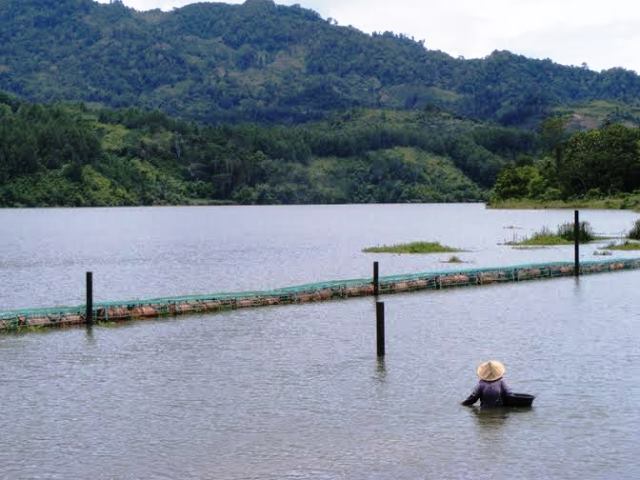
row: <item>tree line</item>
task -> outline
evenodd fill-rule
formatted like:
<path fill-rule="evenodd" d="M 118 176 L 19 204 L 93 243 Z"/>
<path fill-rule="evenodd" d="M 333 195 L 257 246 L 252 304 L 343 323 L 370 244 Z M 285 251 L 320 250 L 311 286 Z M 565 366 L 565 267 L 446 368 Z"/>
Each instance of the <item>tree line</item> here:
<path fill-rule="evenodd" d="M 497 178 L 493 193 L 494 200 L 522 199 L 547 200 L 566 200 L 578 198 L 593 199 L 633 192 L 640 189 L 640 128 L 632 127 L 614 123 L 605 125 L 597 129 L 567 134 L 564 128 L 564 120 L 559 117 L 548 119 L 541 127 L 541 137 L 544 148 L 540 158 L 510 165 L 503 169 Z"/>

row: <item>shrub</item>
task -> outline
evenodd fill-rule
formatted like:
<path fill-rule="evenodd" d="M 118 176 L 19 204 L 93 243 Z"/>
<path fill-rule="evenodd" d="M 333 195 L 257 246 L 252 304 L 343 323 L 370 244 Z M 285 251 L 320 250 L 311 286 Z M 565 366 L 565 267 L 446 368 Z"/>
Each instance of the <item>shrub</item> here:
<path fill-rule="evenodd" d="M 631 251 L 640 250 L 640 243 L 634 242 L 625 241 L 625 242 L 618 244 L 613 242 L 602 248 L 609 250 L 614 250 Z"/>
<path fill-rule="evenodd" d="M 631 239 L 640 240 L 640 219 L 634 223 L 634 225 L 627 235 L 627 238 Z"/>
<path fill-rule="evenodd" d="M 386 245 L 382 246 L 365 248 L 362 252 L 369 253 L 408 253 L 412 254 L 423 253 L 433 253 L 456 252 L 460 252 L 461 250 L 444 245 L 437 242 L 414 242 L 410 243 L 393 245 Z"/>
<path fill-rule="evenodd" d="M 592 241 L 595 239 L 595 235 L 591 226 L 588 222 L 580 222 L 578 235 L 578 239 L 580 243 L 584 243 Z M 571 242 L 575 241 L 574 227 L 574 223 L 565 223 L 558 227 L 557 235 L 562 238 L 566 240 Z"/>
<path fill-rule="evenodd" d="M 518 242 L 514 242 L 514 244 L 522 246 L 538 246 L 557 245 L 561 245 L 569 243 L 567 240 L 561 237 L 557 234 L 552 232 L 548 227 L 543 227 L 540 231 L 536 232 L 530 237 L 522 240 Z"/>

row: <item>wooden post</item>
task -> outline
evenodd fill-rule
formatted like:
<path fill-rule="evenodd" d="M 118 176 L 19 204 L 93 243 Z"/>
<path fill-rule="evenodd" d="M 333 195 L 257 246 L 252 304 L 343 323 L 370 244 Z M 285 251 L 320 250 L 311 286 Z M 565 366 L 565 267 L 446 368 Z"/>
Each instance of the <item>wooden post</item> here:
<path fill-rule="evenodd" d="M 384 302 L 376 302 L 376 306 L 377 334 L 376 336 L 377 340 L 377 357 L 385 357 L 385 311 Z"/>
<path fill-rule="evenodd" d="M 575 209 L 574 216 L 574 273 L 576 277 L 580 276 L 580 271 L 579 248 L 579 238 L 580 230 L 579 211 Z"/>
<path fill-rule="evenodd" d="M 379 262 L 375 261 L 373 264 L 373 287 L 374 295 L 377 296 L 379 295 Z"/>
<path fill-rule="evenodd" d="M 91 325 L 93 322 L 93 281 L 92 272 L 86 272 L 86 314 L 85 318 L 86 324 Z"/>

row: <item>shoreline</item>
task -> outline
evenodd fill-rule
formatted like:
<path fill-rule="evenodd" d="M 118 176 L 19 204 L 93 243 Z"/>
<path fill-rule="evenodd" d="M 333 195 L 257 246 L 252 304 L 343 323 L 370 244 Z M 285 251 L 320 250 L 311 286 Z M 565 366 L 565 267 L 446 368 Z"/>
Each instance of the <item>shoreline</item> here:
<path fill-rule="evenodd" d="M 632 202 L 628 200 L 617 198 L 612 198 L 593 200 L 584 200 L 564 201 L 560 200 L 548 201 L 528 200 L 524 199 L 493 201 L 432 202 L 364 203 L 287 203 L 247 204 L 219 201 L 168 204 L 170 203 L 126 205 L 84 205 L 80 206 L 64 205 L 18 206 L 0 205 L 0 210 L 72 209 L 107 209 L 148 208 L 197 207 L 259 207 L 278 206 L 282 207 L 289 206 L 329 206 L 352 205 L 415 205 L 419 204 L 428 205 L 484 205 L 487 210 L 530 210 L 559 209 L 567 210 L 574 209 L 621 210 L 628 210 L 640 213 L 640 197 Z"/>
<path fill-rule="evenodd" d="M 485 204 L 487 209 L 506 210 L 521 210 L 532 209 L 536 210 L 549 209 L 586 209 L 609 210 L 628 210 L 636 212 L 640 212 L 640 195 L 634 195 L 625 197 L 608 197 L 596 199 L 553 200 L 546 201 L 542 200 L 526 199 L 514 199 L 495 201 L 489 201 Z"/>

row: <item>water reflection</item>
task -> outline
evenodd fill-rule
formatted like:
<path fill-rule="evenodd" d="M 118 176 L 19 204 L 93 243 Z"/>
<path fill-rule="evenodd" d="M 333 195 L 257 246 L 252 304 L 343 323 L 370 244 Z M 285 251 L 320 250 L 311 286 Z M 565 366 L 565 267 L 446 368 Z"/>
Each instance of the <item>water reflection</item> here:
<path fill-rule="evenodd" d="M 94 345 L 96 342 L 94 335 L 94 328 L 92 324 L 87 324 L 85 330 L 85 334 L 87 341 L 88 344 Z"/>
<path fill-rule="evenodd" d="M 470 410 L 477 423 L 480 428 L 489 430 L 503 427 L 510 417 L 515 415 L 524 414 L 531 411 L 533 407 L 503 408 L 482 408 L 478 406 L 472 406 Z"/>
<path fill-rule="evenodd" d="M 575 292 L 579 292 L 580 290 L 580 282 L 581 276 L 574 276 L 574 290 Z"/>
<path fill-rule="evenodd" d="M 374 378 L 380 383 L 385 383 L 386 381 L 387 373 L 385 361 L 384 357 L 378 357 L 376 362 L 376 366 Z"/>

